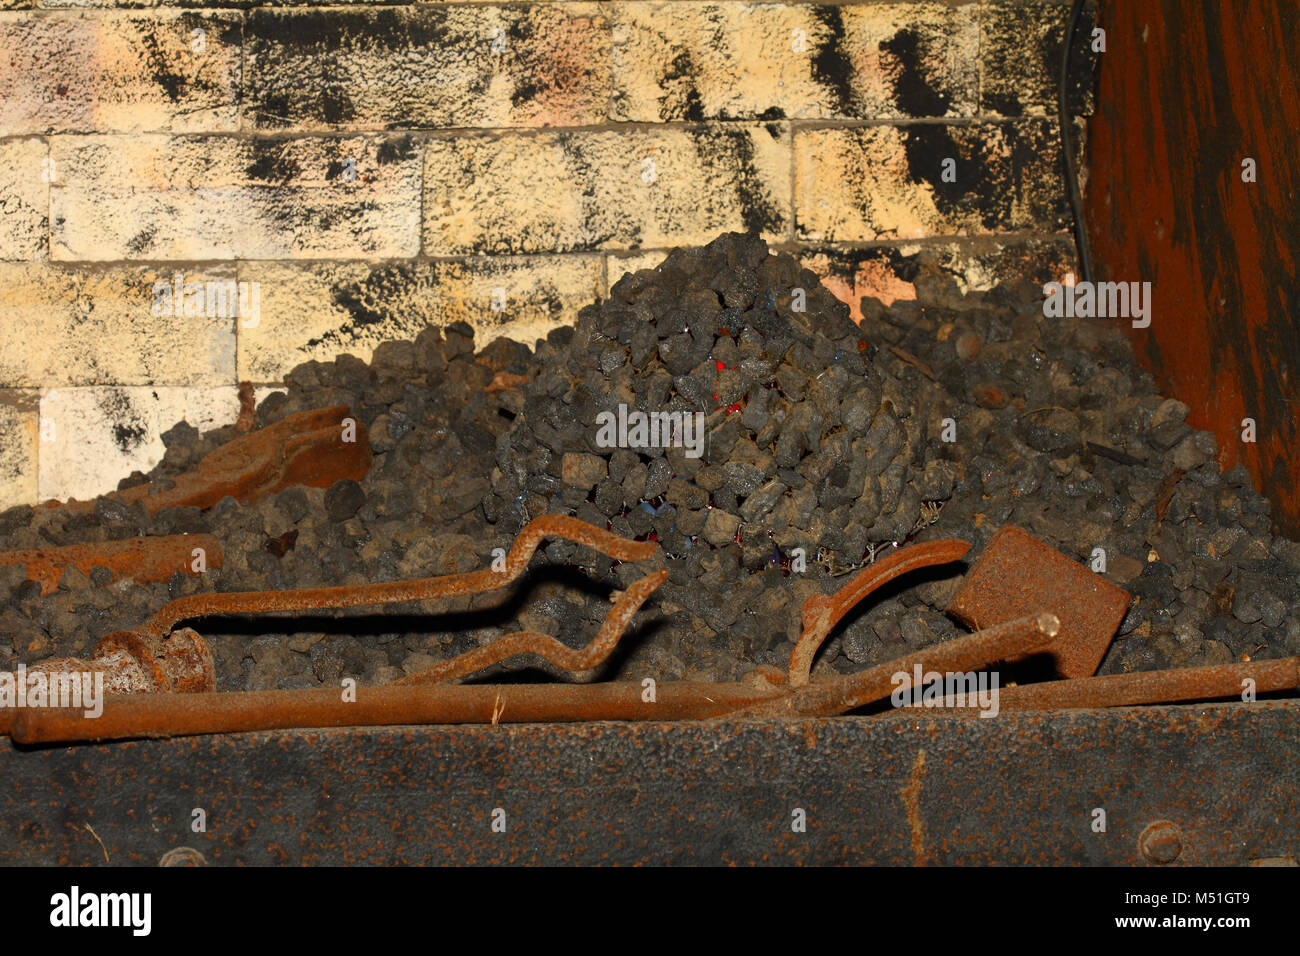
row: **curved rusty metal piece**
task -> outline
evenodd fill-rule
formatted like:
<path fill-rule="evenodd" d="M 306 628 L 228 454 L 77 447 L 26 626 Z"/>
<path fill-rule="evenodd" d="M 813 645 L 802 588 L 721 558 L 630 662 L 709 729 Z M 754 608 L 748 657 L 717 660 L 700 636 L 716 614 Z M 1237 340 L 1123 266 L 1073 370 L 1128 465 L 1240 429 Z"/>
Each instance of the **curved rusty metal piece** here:
<path fill-rule="evenodd" d="M 144 637 L 161 638 L 180 621 L 212 615 L 312 610 L 431 600 L 498 590 L 514 582 L 526 569 L 529 561 L 543 540 L 554 536 L 582 544 L 619 561 L 640 561 L 652 557 L 658 548 L 656 541 L 633 542 L 570 516 L 547 514 L 531 520 L 519 533 L 506 557 L 503 571 L 487 570 L 412 580 L 291 590 L 195 594 L 165 604 L 152 618 L 130 632 Z"/>
<path fill-rule="evenodd" d="M 866 567 L 833 595 L 814 595 L 806 600 L 802 609 L 802 633 L 791 655 L 788 670 L 788 684 L 795 689 L 809 684 L 811 667 L 817 651 L 838 622 L 869 593 L 900 576 L 923 567 L 936 566 L 959 560 L 970 550 L 970 543 L 960 539 L 946 539 L 907 546 Z"/>
<path fill-rule="evenodd" d="M 649 597 L 669 576 L 668 570 L 659 570 L 633 583 L 620 596 L 607 615 L 596 637 L 584 648 L 572 648 L 547 635 L 528 631 L 513 633 L 451 659 L 393 682 L 398 686 L 421 685 L 442 683 L 470 675 L 509 658 L 524 654 L 534 654 L 575 675 L 594 669 L 603 663 L 618 643 L 631 619 Z"/>
<path fill-rule="evenodd" d="M 944 672 L 977 670 L 1017 655 L 1038 651 L 1055 639 L 1062 626 L 1055 614 L 1040 612 L 993 627 L 912 652 L 898 659 L 854 673 L 812 682 L 758 705 L 737 710 L 737 715 L 756 716 L 833 716 L 843 714 L 890 696 L 896 687 L 895 675 L 910 674 L 916 667 Z"/>

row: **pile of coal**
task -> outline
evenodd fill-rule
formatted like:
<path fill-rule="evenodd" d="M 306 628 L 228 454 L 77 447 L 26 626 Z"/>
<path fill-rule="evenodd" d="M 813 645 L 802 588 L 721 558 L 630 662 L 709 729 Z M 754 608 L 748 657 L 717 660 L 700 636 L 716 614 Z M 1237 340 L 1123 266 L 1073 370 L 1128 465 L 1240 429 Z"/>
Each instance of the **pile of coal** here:
<path fill-rule="evenodd" d="M 55 593 L 42 597 L 20 568 L 0 568 L 0 668 L 56 656 L 86 656 L 100 635 L 138 624 L 168 600 L 188 593 L 364 583 L 483 569 L 532 516 L 560 512 L 662 546 L 657 559 L 622 565 L 566 542 L 551 542 L 536 556 L 526 579 L 507 591 L 422 606 L 196 622 L 216 654 L 221 688 L 334 686 L 343 675 L 382 684 L 519 629 L 542 631 L 578 647 L 590 641 L 617 591 L 657 566 L 670 570 L 601 677 L 732 679 L 759 663 L 784 665 L 799 631 L 799 607 L 811 594 L 834 592 L 855 571 L 908 540 L 961 536 L 980 548 L 1002 524 L 1015 523 L 1125 587 L 1135 596 L 1102 673 L 1300 654 L 1300 545 L 1270 533 L 1269 509 L 1240 467 L 1220 474 L 1214 438 L 1186 424 L 1187 406 L 1158 395 L 1121 337 L 1100 325 L 1043 317 L 1041 288 L 1021 284 L 961 295 L 951 277 L 928 268 L 915 275 L 916 301 L 863 301 L 860 327 L 811 272 L 752 237 L 731 234 L 703 248 L 673 251 L 659 267 L 622 277 L 609 296 L 532 348 L 500 338 L 479 351 L 463 323 L 378 347 L 369 364 L 350 356 L 302 365 L 256 411 L 261 426 L 308 408 L 345 404 L 368 426 L 375 455 L 370 475 L 326 489 L 294 488 L 244 507 L 228 497 L 209 510 L 165 509 L 155 514 L 102 497 L 91 512 L 20 508 L 0 514 L 0 549 L 41 547 L 153 534 L 211 532 L 224 544 L 224 567 L 151 585 L 69 570 Z M 943 612 L 961 567 L 911 575 L 865 602 L 830 639 L 815 668 L 854 671 L 958 634 Z M 167 455 L 147 478 L 160 490 L 234 432 L 202 434 L 182 422 L 166 435 Z M 486 673 L 488 679 L 529 666 L 518 661 Z"/>
<path fill-rule="evenodd" d="M 799 629 L 799 607 L 809 595 L 835 590 L 843 573 L 864 566 L 874 549 L 904 541 L 920 527 L 923 503 L 951 495 L 953 471 L 938 464 L 928 469 L 926 422 L 876 360 L 875 348 L 848 316 L 850 311 L 790 256 L 772 256 L 759 238 L 729 234 L 701 249 L 674 251 L 659 268 L 623 276 L 607 301 L 581 311 L 575 328 L 559 330 L 537 349 L 538 373 L 520 392 L 514 428 L 499 441 L 485 518 L 511 533 L 536 514 L 560 511 L 628 537 L 658 540 L 671 576 L 656 598 L 664 617 L 662 639 L 629 652 L 633 662 L 655 669 L 734 677 L 750 666 L 786 658 Z M 594 561 L 579 548 L 558 543 L 549 555 L 598 579 L 610 575 L 609 562 Z M 624 586 L 639 569 L 621 566 L 612 573 Z M 712 658 L 701 668 L 702 648 Z"/>

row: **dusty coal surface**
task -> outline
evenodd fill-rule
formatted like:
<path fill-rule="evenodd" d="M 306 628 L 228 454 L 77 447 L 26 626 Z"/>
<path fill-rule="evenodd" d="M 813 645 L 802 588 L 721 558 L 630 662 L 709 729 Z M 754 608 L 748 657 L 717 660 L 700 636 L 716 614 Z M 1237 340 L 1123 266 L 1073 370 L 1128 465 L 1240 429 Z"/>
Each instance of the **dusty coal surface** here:
<path fill-rule="evenodd" d="M 671 572 L 600 677 L 734 679 L 758 663 L 784 665 L 797 635 L 801 602 L 844 585 L 850 573 L 907 541 L 961 536 L 980 549 L 1002 524 L 1015 523 L 1085 564 L 1104 554 L 1106 575 L 1135 596 L 1102 673 L 1276 657 L 1300 652 L 1300 545 L 1270 534 L 1269 507 L 1240 468 L 1220 474 L 1213 437 L 1185 424 L 1186 406 L 1157 395 L 1121 337 L 1100 325 L 1043 318 L 1041 288 L 1026 285 L 961 296 L 950 276 L 923 271 L 914 302 L 864 302 L 861 327 L 810 272 L 751 237 L 727 234 L 704 248 L 673 251 L 659 268 L 624 276 L 611 295 L 532 348 L 500 339 L 476 353 L 468 325 L 425 329 L 414 342 L 386 342 L 367 364 L 351 356 L 299 366 L 256 411 L 262 426 L 307 408 L 346 403 L 370 429 L 375 464 L 364 481 L 289 490 L 247 507 L 227 498 L 208 511 L 168 508 L 155 515 L 102 497 L 90 514 L 18 507 L 0 515 L 0 549 L 42 547 L 153 534 L 209 531 L 224 543 L 224 567 L 154 585 L 69 570 L 55 593 L 42 597 L 20 568 L 1 568 L 0 666 L 90 652 L 101 635 L 137 624 L 170 599 L 192 593 L 386 581 L 484 568 L 532 516 L 561 512 L 662 546 L 654 561 L 622 565 L 566 542 L 548 543 L 520 583 L 508 591 L 428 605 L 193 622 L 214 649 L 222 689 L 321 686 L 347 676 L 382 684 L 518 629 L 538 630 L 580 647 L 593 637 L 614 593 L 658 566 Z M 964 567 L 914 574 L 865 602 L 832 636 L 814 669 L 852 671 L 954 636 L 960 630 L 941 613 Z M 201 435 L 182 422 L 166 435 L 167 457 L 149 477 L 159 489 L 233 434 L 231 429 Z M 678 414 L 668 447 L 601 427 L 632 412 Z M 537 677 L 522 659 L 484 673 L 496 679 Z M 704 421 L 696 457 L 686 422 Z"/>

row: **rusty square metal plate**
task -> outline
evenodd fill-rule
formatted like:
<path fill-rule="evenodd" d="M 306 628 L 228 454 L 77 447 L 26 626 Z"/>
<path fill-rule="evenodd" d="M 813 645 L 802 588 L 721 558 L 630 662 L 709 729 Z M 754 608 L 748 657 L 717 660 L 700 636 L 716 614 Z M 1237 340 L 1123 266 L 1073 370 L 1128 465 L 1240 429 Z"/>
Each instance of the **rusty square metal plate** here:
<path fill-rule="evenodd" d="M 1132 599 L 1128 593 L 1020 528 L 1008 524 L 997 532 L 967 574 L 960 588 L 950 601 L 946 611 L 976 631 L 1042 610 L 1054 613 L 1061 622 L 1060 636 L 1046 649 L 1055 658 L 1059 674 L 1068 678 L 1087 677 L 1095 674 Z"/>

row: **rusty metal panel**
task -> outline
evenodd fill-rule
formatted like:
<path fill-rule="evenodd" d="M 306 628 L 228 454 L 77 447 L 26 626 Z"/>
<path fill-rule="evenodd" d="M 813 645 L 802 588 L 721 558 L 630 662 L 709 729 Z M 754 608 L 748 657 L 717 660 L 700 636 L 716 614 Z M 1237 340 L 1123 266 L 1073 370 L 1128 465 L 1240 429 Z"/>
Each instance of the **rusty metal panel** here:
<path fill-rule="evenodd" d="M 154 865 L 178 847 L 196 851 L 210 864 L 552 863 L 1145 864 L 1170 858 L 1174 864 L 1236 864 L 1300 857 L 1296 810 L 1300 783 L 1300 707 L 1280 702 L 1009 714 L 992 719 L 915 715 L 662 724 L 628 723 L 351 729 L 242 734 L 20 751 L 8 743 L 0 753 L 0 861 L 11 863 Z M 206 833 L 190 831 L 195 808 L 206 810 Z M 506 832 L 492 832 L 493 809 L 505 810 Z M 1094 809 L 1106 810 L 1106 833 L 1093 832 Z M 795 810 L 806 813 L 806 832 L 794 832 Z"/>
<path fill-rule="evenodd" d="M 1300 342 L 1294 317 L 1300 309 L 1296 272 L 1296 238 L 1300 233 L 1300 171 L 1295 132 L 1300 125 L 1300 87 L 1295 51 L 1300 48 L 1300 7 L 1291 0 L 1252 0 L 1191 4 L 1174 0 L 1119 0 L 1101 3 L 1101 25 L 1106 31 L 1107 53 L 1101 56 L 1097 107 L 1088 130 L 1089 182 L 1086 216 L 1100 280 L 1152 282 L 1151 327 L 1129 330 L 1137 353 L 1167 392 L 1190 405 L 1189 423 L 1216 433 L 1224 468 L 1242 462 L 1275 505 L 1277 525 L 1292 538 L 1300 534 L 1300 419 L 1293 410 Z M 1258 442 L 1244 444 L 1240 435 L 1245 416 L 1258 422 Z M 1251 161 L 1255 181 L 1242 181 L 1245 161 Z"/>
<path fill-rule="evenodd" d="M 974 629 L 1002 624 L 1026 614 L 1044 610 L 1055 614 L 1062 626 L 1058 637 L 1044 650 L 1055 659 L 1057 672 L 1066 678 L 1084 678 L 1095 674 L 1129 605 L 1131 595 L 1018 527 L 1006 525 L 997 532 L 965 576 L 961 586 L 949 602 L 947 612 Z"/>

